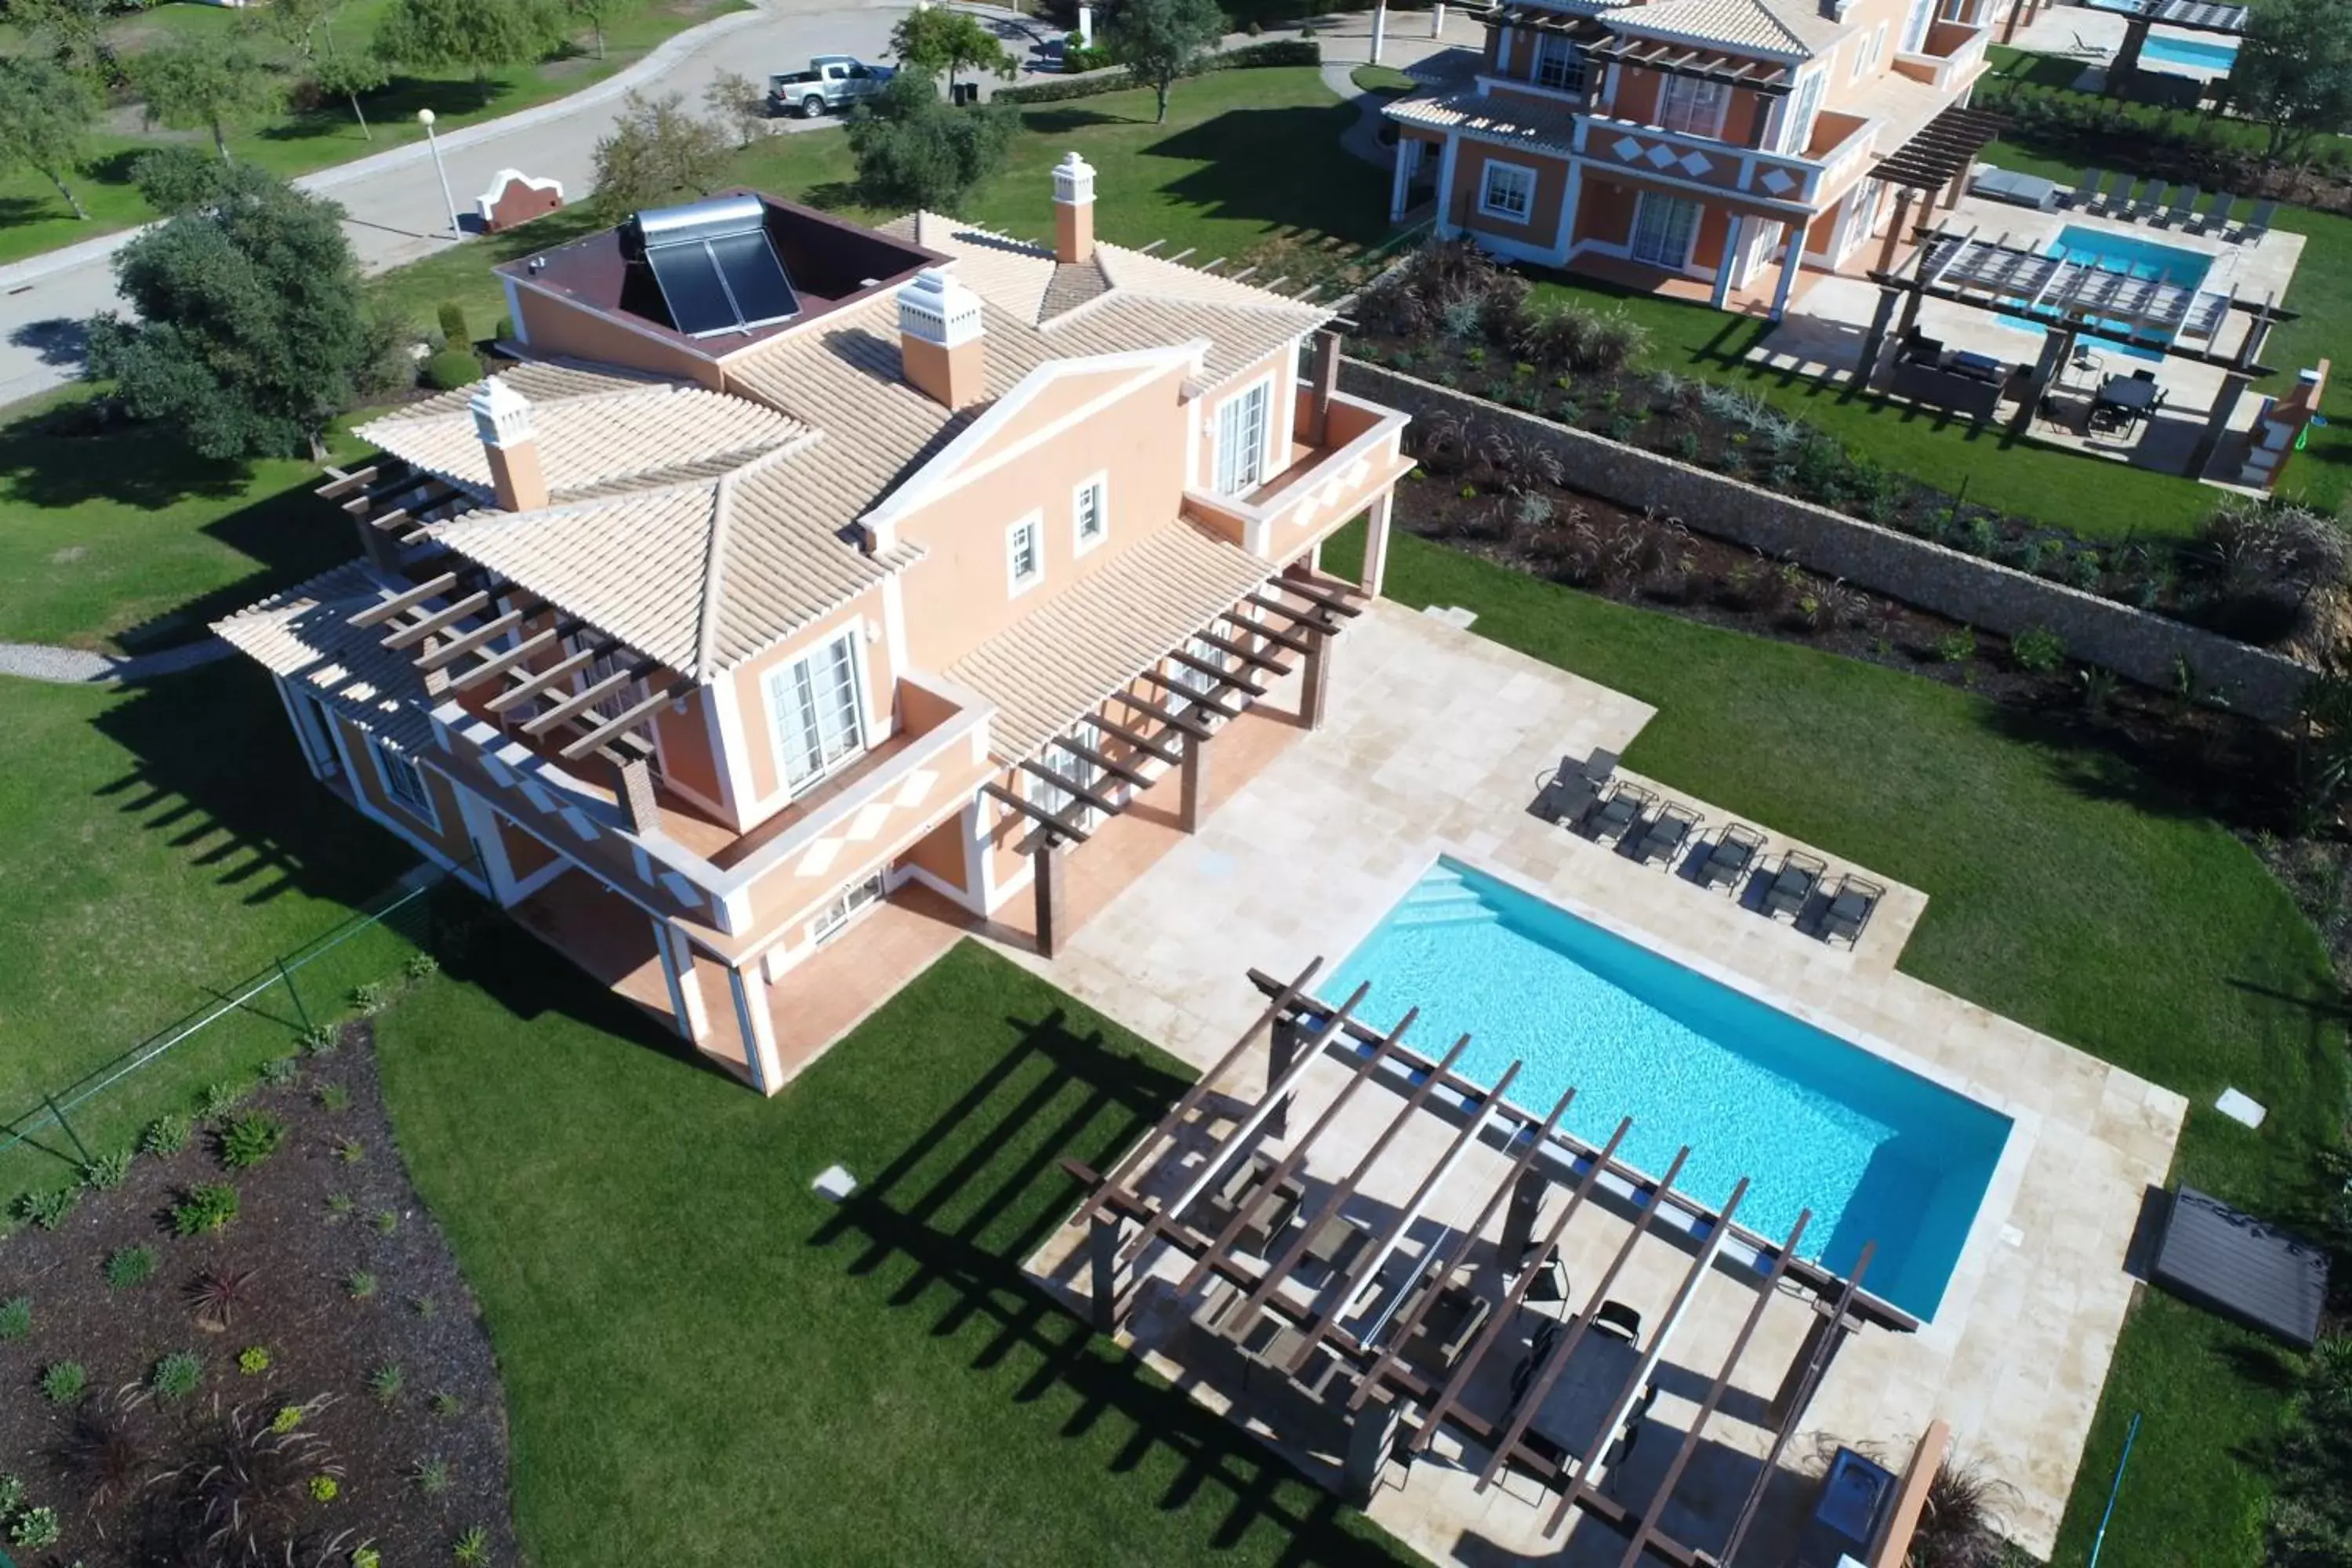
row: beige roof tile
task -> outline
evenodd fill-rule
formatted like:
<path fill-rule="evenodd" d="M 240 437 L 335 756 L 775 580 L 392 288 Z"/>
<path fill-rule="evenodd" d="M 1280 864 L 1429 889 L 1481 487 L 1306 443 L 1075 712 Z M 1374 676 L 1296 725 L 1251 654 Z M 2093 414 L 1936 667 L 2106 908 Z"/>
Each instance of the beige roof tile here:
<path fill-rule="evenodd" d="M 1441 131 L 1456 131 L 1520 147 L 1565 154 L 1573 152 L 1575 116 L 1565 110 L 1553 110 L 1523 100 L 1480 96 L 1475 89 L 1408 98 L 1386 105 L 1383 115 L 1401 123 Z"/>
<path fill-rule="evenodd" d="M 215 624 L 215 632 L 268 669 L 312 691 L 359 723 L 414 753 L 430 747 L 434 738 L 425 708 L 422 679 L 406 653 L 383 647 L 383 627 L 361 628 L 349 626 L 349 617 L 389 596 L 364 562 L 355 561 L 259 602 Z"/>
<path fill-rule="evenodd" d="M 1066 731 L 1272 574 L 1271 563 L 1180 520 L 1127 550 L 1120 557 L 1065 590 L 952 665 L 947 674 L 994 702 L 998 710 L 991 725 L 991 752 L 1008 763 L 1031 756 L 1052 736 Z"/>
<path fill-rule="evenodd" d="M 1853 26 L 1822 16 L 1817 8 L 1791 0 L 1656 0 L 1651 4 L 1612 10 L 1604 19 L 1612 31 L 1756 50 L 1773 55 L 1807 58 L 1830 47 Z"/>
<path fill-rule="evenodd" d="M 503 366 L 499 374 L 517 392 L 536 402 L 667 384 L 661 378 L 614 366 L 593 365 L 560 357 L 518 363 Z M 439 393 L 403 406 L 389 417 L 409 417 L 467 409 L 478 387 L 470 385 Z"/>

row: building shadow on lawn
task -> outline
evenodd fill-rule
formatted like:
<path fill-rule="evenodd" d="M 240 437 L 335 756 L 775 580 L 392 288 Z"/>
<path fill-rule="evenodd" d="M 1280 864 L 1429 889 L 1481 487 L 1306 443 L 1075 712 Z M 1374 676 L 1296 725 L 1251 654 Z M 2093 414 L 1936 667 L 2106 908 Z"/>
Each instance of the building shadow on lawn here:
<path fill-rule="evenodd" d="M 1176 131 L 1142 149 L 1142 155 L 1197 162 L 1201 165 L 1162 185 L 1162 195 L 1210 217 L 1258 221 L 1274 227 L 1310 230 L 1358 245 L 1376 244 L 1385 237 L 1389 174 L 1354 158 L 1272 161 L 1265 155 L 1270 148 L 1314 148 L 1334 145 L 1358 117 L 1353 104 L 1338 103 L 1326 107 L 1230 110 L 1197 125 Z"/>
<path fill-rule="evenodd" d="M 2002 738 L 2034 748 L 2046 759 L 2050 776 L 2084 799 L 2120 803 L 2150 816 L 2179 819 L 2215 818 L 2235 830 L 2284 830 L 2291 821 L 2287 784 L 2293 759 L 2284 755 L 2249 754 L 2253 726 L 2239 729 L 2234 742 L 2221 731 L 2150 733 L 2120 722 L 1990 702 L 1984 704 L 1982 722 Z"/>
<path fill-rule="evenodd" d="M 1081 1195 L 1058 1164 L 1066 1153 L 1103 1169 L 1151 1126 L 1186 1087 L 1183 1077 L 1108 1048 L 1099 1032 L 1080 1037 L 1058 1010 L 1036 1020 L 1011 1019 L 1018 1041 L 809 1238 L 817 1248 L 861 1237 L 866 1244 L 845 1266 L 853 1276 L 908 1268 L 887 1299 L 892 1310 L 916 1309 L 947 1292 L 929 1335 L 971 1340 L 970 1371 L 1010 1381 L 1009 1402 L 1027 1405 L 1055 1395 L 1076 1403 L 1058 1435 L 1099 1442 L 1105 1422 L 1123 1423 L 1125 1433 L 1105 1465 L 1113 1475 L 1136 1474 L 1161 1449 L 1178 1464 L 1157 1503 L 1163 1511 L 1223 1505 L 1209 1545 L 1223 1552 L 1269 1527 L 1284 1538 L 1272 1561 L 1288 1565 L 1417 1563 L 1276 1454 L 1161 1380 L 1034 1287 L 1022 1267 Z M 961 1152 L 936 1169 L 940 1150 Z"/>

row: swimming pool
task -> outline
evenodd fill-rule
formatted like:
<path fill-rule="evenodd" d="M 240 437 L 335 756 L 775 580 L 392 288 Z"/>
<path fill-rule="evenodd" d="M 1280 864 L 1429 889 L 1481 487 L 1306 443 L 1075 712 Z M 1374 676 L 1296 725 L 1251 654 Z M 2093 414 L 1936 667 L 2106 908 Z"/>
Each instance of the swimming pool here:
<path fill-rule="evenodd" d="M 2213 263 L 2213 257 L 2200 251 L 2156 243 L 2132 235 L 2086 226 L 2072 225 L 2063 227 L 2050 248 L 2050 254 L 2110 270 L 2128 270 L 2134 277 L 2159 280 L 2192 289 L 2201 286 Z"/>
<path fill-rule="evenodd" d="M 2174 38 L 2151 35 L 2144 43 L 2139 56 L 2142 65 L 2171 65 L 2201 74 L 2228 75 L 2233 68 L 2238 51 L 2236 45 Z"/>
<path fill-rule="evenodd" d="M 1879 1244 L 1864 1288 L 1924 1320 L 1937 1310 L 2011 1128 L 2010 1118 L 1463 864 L 1441 858 L 1318 989 L 1333 1001 L 1370 982 L 1358 1016 L 1385 1029 L 1414 1005 L 1423 1011 L 1411 1037 L 1425 1049 L 1472 1034 L 1456 1070 L 1491 1084 L 1516 1056 L 1526 1061 L 1511 1099 L 1547 1111 L 1567 1087 L 1580 1089 L 1563 1129 L 1599 1146 L 1625 1115 L 1635 1120 L 1620 1156 L 1639 1169 L 1661 1173 L 1685 1142 L 1692 1151 L 1676 1189 L 1710 1206 L 1723 1203 L 1742 1173 L 1752 1181 L 1736 1221 L 1772 1239 L 1785 1237 L 1801 1208 L 1814 1213 L 1800 1254 L 1843 1273 L 1868 1240 Z"/>

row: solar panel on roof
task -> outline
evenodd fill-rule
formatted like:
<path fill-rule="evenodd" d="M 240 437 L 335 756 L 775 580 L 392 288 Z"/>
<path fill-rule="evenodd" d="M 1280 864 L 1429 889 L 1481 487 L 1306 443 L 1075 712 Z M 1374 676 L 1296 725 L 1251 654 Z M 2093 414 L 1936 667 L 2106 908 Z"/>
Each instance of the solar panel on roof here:
<path fill-rule="evenodd" d="M 761 230 L 715 237 L 705 242 L 744 324 L 750 327 L 785 319 L 798 313 L 797 297 L 765 231 Z"/>
<path fill-rule="evenodd" d="M 694 337 L 744 331 L 790 319 L 800 312 L 798 297 L 765 230 L 765 205 L 755 196 L 743 196 L 640 213 L 635 220 L 635 240 L 659 288 L 674 328 Z"/>
<path fill-rule="evenodd" d="M 720 273 L 703 242 L 650 247 L 646 256 L 662 291 L 675 328 L 693 337 L 736 329 L 741 323 L 720 281 Z"/>

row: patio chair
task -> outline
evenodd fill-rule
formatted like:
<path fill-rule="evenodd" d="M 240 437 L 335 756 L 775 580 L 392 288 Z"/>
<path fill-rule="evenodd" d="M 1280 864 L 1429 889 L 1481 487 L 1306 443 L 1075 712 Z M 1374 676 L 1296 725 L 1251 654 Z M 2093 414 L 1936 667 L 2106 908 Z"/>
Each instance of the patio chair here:
<path fill-rule="evenodd" d="M 2105 176 L 2105 171 L 2093 167 L 2084 170 L 2074 190 L 2065 197 L 2066 205 L 2076 209 L 2087 209 L 2095 199 L 2099 183 Z"/>
<path fill-rule="evenodd" d="M 1326 1279 L 1333 1278 L 1345 1269 L 1369 1241 L 1362 1226 L 1335 1212 L 1320 1220 L 1310 1236 L 1302 1258 L 1318 1268 Z"/>
<path fill-rule="evenodd" d="M 2167 226 L 2179 228 L 2185 227 L 2201 194 L 2200 187 L 2192 184 L 2181 187 L 2176 192 L 2170 204 L 2159 221 Z"/>
<path fill-rule="evenodd" d="M 1401 1348 L 1402 1359 L 1439 1380 L 1450 1373 L 1493 1311 L 1493 1300 L 1462 1286 L 1450 1284 L 1441 1288 L 1438 1299 L 1415 1326 L 1412 1334 Z"/>
<path fill-rule="evenodd" d="M 1733 891 L 1762 854 L 1767 841 L 1762 832 L 1740 823 L 1731 821 L 1723 827 L 1697 868 L 1696 879 L 1701 886 L 1711 889 L 1719 886 Z"/>
<path fill-rule="evenodd" d="M 1634 855 L 1639 863 L 1670 865 L 1703 820 L 1701 814 L 1679 803 L 1670 802 L 1663 805 L 1635 845 Z"/>
<path fill-rule="evenodd" d="M 1620 780 L 1586 812 L 1579 828 L 1597 843 L 1613 844 L 1622 839 L 1657 802 L 1658 796 L 1645 788 Z"/>
<path fill-rule="evenodd" d="M 1878 902 L 1884 898 L 1885 890 L 1880 884 L 1848 873 L 1841 878 L 1838 887 L 1821 920 L 1821 932 L 1823 942 L 1843 941 L 1850 948 L 1855 946 Z"/>
<path fill-rule="evenodd" d="M 2268 233 L 2279 204 L 2272 200 L 2264 200 L 2257 204 L 2244 226 L 2240 228 L 2234 237 L 2238 243 L 2250 243 L 2258 241 Z"/>
<path fill-rule="evenodd" d="M 1801 915 L 1827 872 L 1826 861 L 1806 852 L 1791 848 L 1783 852 L 1779 868 L 1765 890 L 1762 910 L 1769 918 L 1777 920 L 1784 913 L 1793 921 Z"/>

